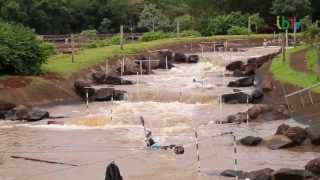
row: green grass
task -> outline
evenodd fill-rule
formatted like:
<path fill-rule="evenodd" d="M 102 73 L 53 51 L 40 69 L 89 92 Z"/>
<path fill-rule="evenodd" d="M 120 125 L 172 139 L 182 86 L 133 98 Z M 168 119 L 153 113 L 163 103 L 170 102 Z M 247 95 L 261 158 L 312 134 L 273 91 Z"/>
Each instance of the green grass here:
<path fill-rule="evenodd" d="M 309 47 L 305 46 L 300 46 L 295 48 L 287 50 L 286 59 L 285 63 L 282 60 L 282 55 L 278 56 L 277 58 L 273 60 L 271 67 L 271 70 L 275 78 L 280 81 L 301 87 L 305 88 L 313 85 L 320 82 L 317 77 L 318 76 L 314 73 L 306 73 L 294 70 L 290 65 L 290 54 L 298 52 L 304 50 Z M 320 88 L 315 88 L 314 91 L 316 92 L 320 92 Z"/>
<path fill-rule="evenodd" d="M 308 66 L 312 71 L 316 73 L 317 71 L 318 64 L 317 59 L 318 61 L 318 55 L 316 49 L 317 48 L 311 47 L 310 47 L 307 53 Z"/>
<path fill-rule="evenodd" d="M 239 39 L 248 39 L 247 35 L 234 35 L 232 36 L 228 35 L 223 36 L 206 37 L 190 38 L 183 38 L 177 39 L 175 38 L 158 40 L 149 42 L 137 42 L 125 45 L 124 50 L 120 50 L 120 46 L 109 46 L 92 49 L 86 49 L 79 52 L 75 57 L 75 63 L 71 63 L 71 55 L 62 55 L 60 54 L 49 58 L 48 63 L 43 65 L 42 69 L 46 72 L 49 72 L 61 75 L 62 77 L 67 78 L 80 71 L 90 68 L 111 58 L 117 55 L 137 53 L 145 51 L 149 49 L 161 48 L 162 46 L 180 44 L 192 42 L 206 41 L 215 40 L 222 40 L 226 39 L 230 40 Z M 249 38 L 270 38 L 274 35 L 261 34 L 259 35 L 251 35 Z"/>

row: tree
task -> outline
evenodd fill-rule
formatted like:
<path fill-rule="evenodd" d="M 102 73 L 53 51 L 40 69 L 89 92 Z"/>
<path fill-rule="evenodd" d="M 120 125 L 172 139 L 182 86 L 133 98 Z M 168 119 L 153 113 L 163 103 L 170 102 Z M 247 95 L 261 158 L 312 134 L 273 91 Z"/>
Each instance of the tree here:
<path fill-rule="evenodd" d="M 161 12 L 162 11 L 155 6 L 157 5 L 151 4 L 146 4 L 144 8 L 140 15 L 140 20 L 138 24 L 139 27 L 144 27 L 151 31 L 151 29 L 154 33 L 157 30 L 168 30 L 170 27 L 170 22 L 168 18 Z"/>
<path fill-rule="evenodd" d="M 110 32 L 111 22 L 112 24 L 111 20 L 110 20 L 107 18 L 103 18 L 103 19 L 98 29 L 99 32 L 102 33 L 106 33 Z"/>
<path fill-rule="evenodd" d="M 254 25 L 255 29 L 255 32 L 258 33 L 259 26 L 260 27 L 262 27 L 265 23 L 264 19 L 261 17 L 260 17 L 259 13 L 255 13 L 257 14 L 254 14 L 249 17 L 250 19 L 251 25 Z"/>
<path fill-rule="evenodd" d="M 303 16 L 311 12 L 311 5 L 310 0 L 274 0 L 271 10 L 272 14 L 277 15 L 294 16 L 298 17 L 299 16 Z"/>
<path fill-rule="evenodd" d="M 51 53 L 49 52 L 48 45 L 44 45 L 31 30 L 20 25 L 11 24 L 3 22 L 0 22 L 0 71 L 8 74 L 21 75 L 28 75 L 37 74 L 41 72 L 41 65 L 46 62 L 47 58 Z"/>

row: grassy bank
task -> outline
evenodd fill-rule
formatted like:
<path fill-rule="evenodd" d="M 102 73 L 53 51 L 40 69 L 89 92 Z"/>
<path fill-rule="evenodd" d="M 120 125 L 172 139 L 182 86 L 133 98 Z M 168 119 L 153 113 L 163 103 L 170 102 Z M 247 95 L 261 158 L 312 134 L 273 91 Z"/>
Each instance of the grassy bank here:
<path fill-rule="evenodd" d="M 308 65 L 308 66 L 312 71 L 316 73 L 317 72 L 318 64 L 318 56 L 316 48 L 312 47 L 310 48 L 309 49 L 307 53 Z"/>
<path fill-rule="evenodd" d="M 284 63 L 282 60 L 282 55 L 278 56 L 277 58 L 273 60 L 273 62 L 271 66 L 271 70 L 273 74 L 276 79 L 286 83 L 299 86 L 304 88 L 309 87 L 315 84 L 320 82 L 315 73 L 306 73 L 295 70 L 290 66 L 290 58 L 291 54 L 304 50 L 309 47 L 305 46 L 301 46 L 291 49 L 289 49 L 286 54 L 286 60 Z M 313 90 L 320 93 L 320 88 L 317 88 Z"/>
<path fill-rule="evenodd" d="M 248 35 L 236 35 L 232 36 L 219 36 L 209 37 L 187 38 L 183 38 L 177 39 L 175 38 L 158 40 L 149 42 L 137 42 L 125 45 L 124 50 L 120 50 L 120 46 L 109 46 L 92 49 L 86 49 L 79 52 L 75 57 L 75 63 L 71 63 L 71 55 L 64 55 L 60 54 L 50 58 L 47 64 L 43 65 L 43 69 L 45 72 L 49 72 L 61 75 L 62 77 L 67 78 L 76 73 L 82 70 L 87 69 L 114 57 L 118 55 L 127 54 L 137 53 L 145 51 L 151 49 L 160 48 L 164 46 L 195 42 L 215 40 L 222 40 L 226 39 L 230 40 L 239 39 L 248 39 Z M 274 35 L 252 35 L 249 37 L 250 39 L 263 38 L 272 38 Z"/>

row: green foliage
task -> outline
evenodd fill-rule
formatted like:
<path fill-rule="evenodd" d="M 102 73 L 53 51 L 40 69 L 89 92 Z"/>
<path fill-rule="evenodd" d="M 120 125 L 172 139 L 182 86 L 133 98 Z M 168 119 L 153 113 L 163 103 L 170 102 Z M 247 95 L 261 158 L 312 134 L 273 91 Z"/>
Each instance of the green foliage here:
<path fill-rule="evenodd" d="M 318 65 L 319 58 L 318 54 L 317 49 L 316 47 L 312 47 L 308 49 L 307 56 L 307 62 L 309 69 L 310 69 L 316 73 L 317 71 L 317 67 L 318 69 L 319 63 Z"/>
<path fill-rule="evenodd" d="M 228 35 L 244 35 L 248 34 L 248 28 L 244 27 L 237 26 L 233 26 L 227 31 Z"/>
<path fill-rule="evenodd" d="M 3 22 L 0 22 L 0 72 L 4 72 L 8 74 L 23 75 L 27 75 L 36 74 L 40 73 L 41 69 L 41 65 L 46 62 L 48 56 L 52 53 L 51 48 L 48 44 L 43 44 L 31 30 L 20 25 L 15 25 Z"/>
<path fill-rule="evenodd" d="M 233 26 L 246 27 L 247 25 L 249 15 L 247 14 L 243 14 L 240 12 L 232 12 L 231 14 L 227 15 L 218 16 L 210 20 L 208 26 L 207 30 L 207 34 L 212 35 L 216 35 L 227 34 L 227 31 Z"/>
<path fill-rule="evenodd" d="M 96 39 L 97 37 L 97 31 L 95 29 L 91 29 L 89 30 L 85 30 L 81 32 L 82 37 L 89 39 Z"/>
<path fill-rule="evenodd" d="M 146 4 L 144 7 L 144 8 L 139 17 L 140 19 L 140 20 L 137 26 L 146 28 L 150 31 L 158 31 L 160 30 L 165 31 L 169 30 L 171 26 L 169 18 L 163 14 L 161 10 L 156 7 L 156 5 L 152 4 Z"/>
<path fill-rule="evenodd" d="M 306 14 L 310 12 L 311 8 L 311 4 L 310 0 L 274 0 L 272 6 L 272 13 L 275 15 L 297 16 L 301 16 Z"/>
<path fill-rule="evenodd" d="M 306 28 L 304 32 L 303 33 L 304 37 L 309 44 L 314 44 L 314 43 L 319 41 L 320 33 L 320 26 L 319 28 L 318 23 L 313 23 L 315 24 L 312 24 L 307 27 Z"/>
<path fill-rule="evenodd" d="M 251 14 L 250 19 L 251 25 L 254 25 L 255 29 L 255 32 L 258 33 L 259 26 L 260 27 L 261 27 L 265 25 L 265 22 L 263 18 L 261 17 L 260 17 L 259 13 L 257 13 L 252 15 Z"/>
<path fill-rule="evenodd" d="M 98 29 L 99 33 L 106 33 L 110 32 L 112 23 L 110 19 L 107 18 L 103 18 L 102 22 L 101 22 L 99 27 Z"/>
<path fill-rule="evenodd" d="M 200 37 L 201 36 L 200 32 L 193 30 L 186 30 L 188 31 L 184 31 L 180 34 L 181 36 L 182 37 Z"/>
<path fill-rule="evenodd" d="M 156 31 L 158 32 L 148 32 L 143 34 L 141 38 L 141 41 L 145 42 L 150 41 L 156 40 L 168 38 L 173 36 L 167 33 L 165 33 L 161 31 Z"/>
<path fill-rule="evenodd" d="M 54 44 L 48 42 L 42 41 L 42 43 L 40 45 L 41 49 L 43 50 L 46 57 L 49 57 L 57 54 L 58 52 L 55 46 L 54 45 Z"/>
<path fill-rule="evenodd" d="M 117 36 L 112 36 L 110 40 L 109 39 L 109 44 L 112 45 L 120 45 L 121 40 L 121 36 L 119 35 L 115 35 Z"/>
<path fill-rule="evenodd" d="M 193 20 L 191 15 L 185 14 L 187 15 L 180 16 L 176 18 L 175 19 L 175 23 L 176 25 L 179 21 L 180 26 L 180 30 L 182 31 L 189 30 L 193 29 Z"/>
<path fill-rule="evenodd" d="M 313 22 L 312 21 L 310 17 L 311 16 L 305 16 L 305 17 L 301 19 L 302 25 L 302 31 L 304 31 L 309 27 L 311 26 Z"/>

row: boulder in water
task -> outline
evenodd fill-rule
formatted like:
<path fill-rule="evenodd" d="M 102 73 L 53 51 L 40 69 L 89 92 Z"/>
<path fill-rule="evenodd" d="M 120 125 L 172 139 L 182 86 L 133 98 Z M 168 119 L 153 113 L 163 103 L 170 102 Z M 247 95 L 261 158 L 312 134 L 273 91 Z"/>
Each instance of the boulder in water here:
<path fill-rule="evenodd" d="M 235 61 L 231 63 L 226 66 L 226 70 L 230 71 L 241 70 L 243 67 L 244 63 L 241 61 Z"/>
<path fill-rule="evenodd" d="M 88 91 L 89 98 L 90 98 L 95 94 L 95 90 L 92 88 L 91 88 L 93 84 L 93 83 L 89 81 L 77 80 L 76 82 L 75 80 L 74 87 L 76 92 L 80 97 L 85 98 L 86 98 L 86 94 Z"/>
<path fill-rule="evenodd" d="M 114 93 L 114 89 L 112 88 L 99 88 L 101 89 L 97 89 L 94 95 L 95 102 L 96 101 L 110 101 Z"/>
<path fill-rule="evenodd" d="M 307 133 L 303 128 L 299 127 L 290 127 L 285 133 L 286 136 L 291 139 L 294 145 L 300 145 L 305 141 L 307 137 Z"/>
<path fill-rule="evenodd" d="M 200 59 L 199 56 L 200 55 L 189 55 L 187 58 L 187 62 L 190 63 L 198 63 Z"/>
<path fill-rule="evenodd" d="M 247 94 L 242 92 L 237 92 L 239 93 L 226 94 L 222 95 L 222 101 L 225 103 L 231 104 L 235 104 L 239 103 L 242 104 L 246 104 L 248 102 L 250 103 L 252 100 L 251 96 Z"/>
<path fill-rule="evenodd" d="M 44 119 L 48 119 L 50 117 L 49 112 L 37 109 L 33 109 L 29 111 L 26 119 L 24 120 L 31 121 L 39 121 Z"/>
<path fill-rule="evenodd" d="M 254 85 L 254 77 L 252 76 L 253 77 L 248 77 L 239 79 L 235 81 L 231 81 L 228 85 L 228 87 L 249 87 Z"/>
<path fill-rule="evenodd" d="M 185 54 L 181 53 L 175 53 L 174 57 L 174 61 L 180 63 L 186 63 L 187 61 L 187 56 Z"/>
<path fill-rule="evenodd" d="M 242 112 L 238 113 L 234 115 L 230 115 L 227 117 L 227 121 L 224 123 L 240 123 L 245 122 L 249 119 L 247 119 L 247 114 L 245 113 L 240 113 Z"/>
<path fill-rule="evenodd" d="M 314 174 L 319 175 L 320 175 L 320 158 L 316 158 L 318 159 L 314 159 L 310 161 L 309 161 L 305 167 L 306 170 Z"/>
<path fill-rule="evenodd" d="M 310 142 L 314 145 L 320 145 L 320 127 L 319 125 L 317 126 L 313 126 L 306 128 L 306 131 L 310 140 L 312 141 Z"/>
<path fill-rule="evenodd" d="M 226 177 L 233 177 L 244 178 L 246 176 L 246 172 L 238 170 L 227 170 L 223 171 L 220 175 Z"/>
<path fill-rule="evenodd" d="M 274 180 L 305 180 L 306 174 L 305 170 L 299 169 L 288 169 L 284 168 L 279 170 L 275 172 L 274 172 L 273 176 Z"/>
<path fill-rule="evenodd" d="M 277 130 L 275 134 L 276 135 L 285 135 L 286 131 L 290 128 L 290 126 L 286 124 L 281 124 L 277 129 Z"/>
<path fill-rule="evenodd" d="M 275 150 L 288 147 L 292 146 L 292 142 L 293 143 L 291 139 L 283 135 L 274 135 L 276 136 L 272 136 L 270 139 L 266 140 L 266 144 L 270 149 Z"/>
<path fill-rule="evenodd" d="M 270 180 L 272 179 L 272 175 L 274 171 L 274 170 L 269 168 L 265 168 L 265 169 L 258 170 L 249 172 L 247 173 L 245 178 L 247 178 L 251 180 Z"/>
<path fill-rule="evenodd" d="M 239 140 L 239 141 L 242 145 L 249 146 L 256 146 L 260 144 L 263 140 L 261 137 L 248 136 L 246 137 Z"/>

